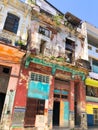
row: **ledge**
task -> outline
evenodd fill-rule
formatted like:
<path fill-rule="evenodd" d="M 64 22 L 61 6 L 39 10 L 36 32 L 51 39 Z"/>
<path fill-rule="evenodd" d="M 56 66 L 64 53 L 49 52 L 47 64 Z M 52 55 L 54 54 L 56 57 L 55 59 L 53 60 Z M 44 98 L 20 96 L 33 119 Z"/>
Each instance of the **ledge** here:
<path fill-rule="evenodd" d="M 98 98 L 89 96 L 86 96 L 86 101 L 94 102 L 98 102 Z"/>

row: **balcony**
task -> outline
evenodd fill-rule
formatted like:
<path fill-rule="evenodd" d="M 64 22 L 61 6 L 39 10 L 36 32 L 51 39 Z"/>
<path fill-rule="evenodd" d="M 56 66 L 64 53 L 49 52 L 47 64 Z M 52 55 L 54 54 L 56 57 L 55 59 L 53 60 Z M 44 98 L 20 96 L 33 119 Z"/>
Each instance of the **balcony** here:
<path fill-rule="evenodd" d="M 22 50 L 27 50 L 27 45 L 22 44 L 23 42 L 22 40 L 21 44 L 18 44 L 19 42 L 17 44 L 16 39 L 21 39 L 20 38 L 20 37 L 12 33 L 7 31 L 3 31 L 0 35 L 0 42 L 6 45 L 10 45 L 10 46 L 18 48 Z M 19 41 L 20 40 L 18 40 L 18 41 Z"/>
<path fill-rule="evenodd" d="M 98 59 L 98 48 L 95 47 L 91 45 L 89 45 L 88 48 L 88 53 L 89 57 L 93 57 Z"/>
<path fill-rule="evenodd" d="M 98 98 L 89 96 L 86 96 L 86 101 L 93 102 L 97 102 L 98 104 Z"/>
<path fill-rule="evenodd" d="M 86 60 L 82 59 L 78 59 L 76 62 L 79 67 L 81 67 L 85 68 L 89 70 L 91 70 L 90 62 Z"/>
<path fill-rule="evenodd" d="M 12 40 L 8 39 L 9 38 L 0 37 L 0 41 L 5 43 L 8 44 L 12 44 Z"/>
<path fill-rule="evenodd" d="M 93 37 L 97 39 L 98 39 L 98 28 L 97 28 L 94 26 L 88 23 L 86 23 L 87 29 L 88 34 Z"/>

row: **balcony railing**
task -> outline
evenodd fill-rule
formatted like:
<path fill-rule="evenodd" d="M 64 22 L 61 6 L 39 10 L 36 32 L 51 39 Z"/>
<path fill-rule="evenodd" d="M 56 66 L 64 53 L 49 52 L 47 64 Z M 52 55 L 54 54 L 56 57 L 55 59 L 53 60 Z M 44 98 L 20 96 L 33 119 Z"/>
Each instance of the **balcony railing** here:
<path fill-rule="evenodd" d="M 12 40 L 11 40 L 7 38 L 1 37 L 0 35 L 0 41 L 5 43 L 8 44 L 12 44 Z"/>
<path fill-rule="evenodd" d="M 82 59 L 78 59 L 77 61 L 77 65 L 87 69 L 90 70 L 91 70 L 90 62 L 86 60 Z"/>
<path fill-rule="evenodd" d="M 71 51 L 75 50 L 74 49 L 72 45 L 66 43 L 66 49 L 70 50 Z"/>
<path fill-rule="evenodd" d="M 98 51 L 97 53 L 98 48 L 95 47 L 91 45 L 89 45 L 88 48 L 88 55 L 92 57 L 98 58 Z"/>
<path fill-rule="evenodd" d="M 98 97 L 96 97 L 86 96 L 86 101 L 95 102 L 97 102 L 98 104 Z"/>
<path fill-rule="evenodd" d="M 27 45 L 25 45 L 26 41 L 22 41 L 24 40 L 21 41 L 25 44 L 18 45 L 20 44 L 16 44 L 16 42 L 20 40 L 20 36 L 18 36 L 7 31 L 2 31 L 2 33 L 0 35 L 0 42 L 4 44 L 10 45 L 11 46 L 18 47 L 18 48 L 23 50 L 27 50 Z M 17 41 L 15 40 L 18 39 Z"/>

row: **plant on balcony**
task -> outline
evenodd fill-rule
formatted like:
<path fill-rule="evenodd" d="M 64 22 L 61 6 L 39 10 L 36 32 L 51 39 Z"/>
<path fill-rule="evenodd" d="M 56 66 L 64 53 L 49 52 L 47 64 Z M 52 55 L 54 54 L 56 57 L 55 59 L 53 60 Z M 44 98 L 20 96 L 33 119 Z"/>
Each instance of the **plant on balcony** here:
<path fill-rule="evenodd" d="M 26 50 L 27 48 L 27 44 L 26 46 L 24 41 L 20 39 L 20 40 L 15 41 L 15 46 L 19 47 L 21 49 Z"/>
<path fill-rule="evenodd" d="M 54 20 L 56 24 L 58 27 L 61 23 L 62 18 L 63 20 L 63 16 L 59 15 L 55 15 L 54 17 L 53 15 L 53 22 Z"/>
<path fill-rule="evenodd" d="M 22 40 L 18 40 L 15 42 L 15 46 L 19 46 L 24 45 L 24 42 Z"/>

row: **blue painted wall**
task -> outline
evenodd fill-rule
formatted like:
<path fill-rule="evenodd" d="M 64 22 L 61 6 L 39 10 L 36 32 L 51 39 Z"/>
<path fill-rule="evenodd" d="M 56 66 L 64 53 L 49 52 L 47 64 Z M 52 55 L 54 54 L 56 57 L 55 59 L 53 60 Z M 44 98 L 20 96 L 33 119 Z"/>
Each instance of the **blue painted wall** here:
<path fill-rule="evenodd" d="M 69 118 L 69 102 L 64 102 L 64 120 L 67 120 L 68 122 Z"/>
<path fill-rule="evenodd" d="M 94 124 L 94 116 L 91 114 L 87 114 L 87 122 L 88 126 L 93 126 Z"/>
<path fill-rule="evenodd" d="M 29 82 L 28 93 L 28 97 L 33 98 L 44 99 L 48 99 L 49 97 L 49 95 L 50 87 L 48 83 L 44 83 L 36 81 L 31 81 Z"/>
<path fill-rule="evenodd" d="M 63 91 L 56 89 L 55 88 L 54 93 L 60 93 L 68 95 L 68 91 Z"/>
<path fill-rule="evenodd" d="M 92 68 L 93 72 L 98 73 L 98 66 L 94 65 L 92 65 Z"/>

